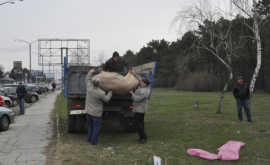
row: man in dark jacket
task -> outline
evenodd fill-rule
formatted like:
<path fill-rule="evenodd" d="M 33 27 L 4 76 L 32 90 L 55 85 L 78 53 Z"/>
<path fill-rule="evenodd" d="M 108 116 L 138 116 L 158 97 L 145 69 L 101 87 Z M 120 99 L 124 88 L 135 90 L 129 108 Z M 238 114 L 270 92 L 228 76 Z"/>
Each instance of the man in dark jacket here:
<path fill-rule="evenodd" d="M 241 122 L 243 120 L 242 113 L 242 106 L 244 107 L 248 122 L 253 122 L 251 118 L 250 110 L 249 99 L 250 95 L 250 91 L 248 85 L 245 83 L 243 83 L 243 77 L 238 77 L 238 84 L 236 84 L 233 90 L 233 94 L 235 99 L 236 99 L 237 103 L 238 117 Z"/>
<path fill-rule="evenodd" d="M 16 92 L 18 98 L 20 109 L 20 115 L 24 115 L 25 111 L 24 110 L 24 98 L 27 93 L 27 91 L 25 87 L 23 85 L 22 87 L 22 82 L 19 82 L 19 86 L 17 87 Z"/>
<path fill-rule="evenodd" d="M 108 59 L 105 63 L 102 68 L 103 71 L 118 72 L 124 72 L 124 66 L 126 67 L 129 72 L 134 73 L 134 71 L 132 71 L 131 66 L 129 62 L 130 61 L 128 61 L 121 57 L 119 57 L 119 53 L 115 51 L 113 54 L 112 58 Z"/>
<path fill-rule="evenodd" d="M 53 89 L 51 90 L 55 91 L 56 85 L 56 83 L 54 82 L 52 83 L 52 87 Z"/>

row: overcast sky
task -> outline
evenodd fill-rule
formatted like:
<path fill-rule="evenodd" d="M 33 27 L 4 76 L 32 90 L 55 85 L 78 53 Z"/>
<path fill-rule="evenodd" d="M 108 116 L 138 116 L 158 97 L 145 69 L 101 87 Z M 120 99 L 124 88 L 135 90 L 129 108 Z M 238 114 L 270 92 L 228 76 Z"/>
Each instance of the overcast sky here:
<path fill-rule="evenodd" d="M 0 6 L 0 62 L 4 67 L 6 71 L 10 71 L 13 67 L 13 61 L 22 61 L 23 68 L 29 68 L 29 44 L 13 40 L 19 39 L 31 42 L 41 38 L 76 39 L 90 39 L 90 50 L 91 62 L 93 62 L 93 58 L 103 51 L 109 59 L 114 51 L 118 51 L 121 56 L 129 49 L 137 53 L 144 46 L 153 39 L 158 40 L 164 39 L 168 41 L 174 41 L 179 37 L 175 31 L 170 29 L 170 23 L 185 0 L 26 0 L 22 1 L 18 1 L 14 4 L 5 4 Z M 37 54 L 32 53 L 32 70 L 41 70 L 42 66 L 38 66 Z M 32 52 L 38 52 L 38 45 L 36 41 L 32 45 Z M 6 0 L 0 0 L 0 4 L 6 2 Z"/>

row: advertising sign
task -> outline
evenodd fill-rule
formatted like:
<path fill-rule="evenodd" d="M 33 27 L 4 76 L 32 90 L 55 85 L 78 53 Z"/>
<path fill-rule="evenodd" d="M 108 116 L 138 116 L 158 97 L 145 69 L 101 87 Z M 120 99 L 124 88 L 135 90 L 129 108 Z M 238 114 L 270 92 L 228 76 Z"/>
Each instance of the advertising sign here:
<path fill-rule="evenodd" d="M 54 73 L 45 73 L 47 79 L 48 78 L 54 78 Z"/>
<path fill-rule="evenodd" d="M 19 73 L 17 74 L 22 73 L 22 61 L 13 61 L 14 63 L 14 73 L 16 74 Z"/>
<path fill-rule="evenodd" d="M 41 70 L 33 70 L 32 73 L 32 77 L 37 78 L 43 78 L 43 71 Z"/>

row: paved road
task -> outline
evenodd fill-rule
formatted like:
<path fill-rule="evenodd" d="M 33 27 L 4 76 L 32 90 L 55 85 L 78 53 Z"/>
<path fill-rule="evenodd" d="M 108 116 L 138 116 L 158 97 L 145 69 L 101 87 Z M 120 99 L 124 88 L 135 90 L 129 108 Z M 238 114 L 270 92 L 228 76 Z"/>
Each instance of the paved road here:
<path fill-rule="evenodd" d="M 0 165 L 44 165 L 46 162 L 46 155 L 43 154 L 46 148 L 49 143 L 49 138 L 51 138 L 53 129 L 52 122 L 50 119 L 50 112 L 53 110 L 56 97 L 62 90 L 57 90 L 54 92 L 43 95 L 41 99 L 37 102 L 27 106 L 25 110 L 25 115 L 17 115 L 15 119 L 15 123 L 10 125 L 9 130 L 4 132 L 0 132 Z"/>

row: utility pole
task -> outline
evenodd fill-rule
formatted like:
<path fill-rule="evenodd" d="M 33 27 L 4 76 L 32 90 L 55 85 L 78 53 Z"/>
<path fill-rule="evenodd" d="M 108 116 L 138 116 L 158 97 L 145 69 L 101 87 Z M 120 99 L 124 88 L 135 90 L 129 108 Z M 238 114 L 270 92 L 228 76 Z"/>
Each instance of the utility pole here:
<path fill-rule="evenodd" d="M 31 45 L 32 43 L 38 41 L 36 40 L 32 42 L 28 42 L 23 40 L 17 39 L 15 39 L 15 41 L 28 43 L 29 45 L 29 51 L 30 65 L 30 77 L 29 75 L 30 79 L 30 84 L 31 82 Z"/>

